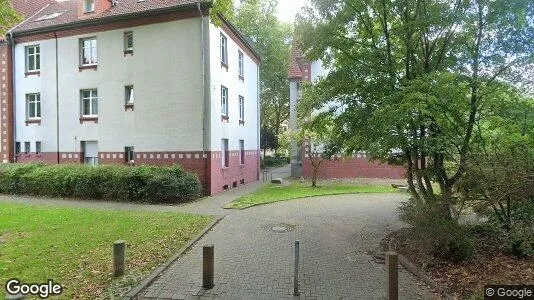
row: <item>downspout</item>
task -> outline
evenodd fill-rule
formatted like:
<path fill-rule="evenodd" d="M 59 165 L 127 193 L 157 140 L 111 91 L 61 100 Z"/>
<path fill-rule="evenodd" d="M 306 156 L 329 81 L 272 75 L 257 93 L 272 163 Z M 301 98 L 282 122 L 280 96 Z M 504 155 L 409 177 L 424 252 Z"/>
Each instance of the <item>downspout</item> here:
<path fill-rule="evenodd" d="M 207 99 L 205 85 L 206 85 L 205 72 L 205 66 L 206 62 L 205 55 L 205 37 L 204 18 L 201 6 L 200 0 L 197 5 L 201 20 L 201 73 L 202 79 L 201 90 L 203 101 L 203 105 L 202 120 L 203 124 L 202 147 L 202 158 L 204 162 L 204 194 L 206 195 L 211 192 L 207 190 L 208 188 L 208 179 L 210 168 L 209 163 L 211 160 L 211 156 L 209 159 L 206 152 L 207 126 L 206 121 L 207 105 Z"/>
<path fill-rule="evenodd" d="M 15 46 L 15 40 L 11 31 L 9 32 L 10 38 L 11 50 L 12 78 L 12 83 L 11 92 L 12 102 L 11 123 L 8 117 L 8 122 L 10 122 L 13 129 L 13 134 L 12 141 L 13 139 L 12 147 L 12 151 L 13 155 L 12 158 L 13 162 L 16 162 L 16 127 L 17 129 L 16 122 L 16 77 Z M 10 158 L 7 159 L 10 160 Z"/>
<path fill-rule="evenodd" d="M 56 90 L 56 137 L 57 159 L 57 163 L 60 164 L 60 140 L 59 142 L 60 134 L 60 127 L 59 122 L 60 118 L 59 115 L 59 85 L 58 54 L 58 43 L 57 32 L 54 32 L 55 42 L 55 62 Z"/>
<path fill-rule="evenodd" d="M 261 164 L 261 155 L 260 151 L 261 145 L 261 122 L 261 94 L 260 90 L 261 86 L 260 82 L 260 67 L 261 61 L 257 66 L 257 149 L 257 157 L 258 155 L 257 164 L 257 180 L 260 180 Z"/>

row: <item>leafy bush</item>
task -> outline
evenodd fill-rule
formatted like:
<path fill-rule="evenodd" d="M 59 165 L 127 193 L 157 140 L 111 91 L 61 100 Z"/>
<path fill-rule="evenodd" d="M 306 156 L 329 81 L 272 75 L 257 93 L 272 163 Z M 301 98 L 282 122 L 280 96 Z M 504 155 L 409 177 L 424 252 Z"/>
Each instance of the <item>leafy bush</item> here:
<path fill-rule="evenodd" d="M 270 156 L 265 156 L 265 157 L 261 159 L 260 166 L 263 170 L 263 168 L 274 167 L 280 167 L 286 165 L 290 163 L 290 158 L 288 157 L 280 156 L 282 155 L 276 153 L 274 157 Z"/>
<path fill-rule="evenodd" d="M 165 167 L 143 166 L 136 167 L 114 166 L 103 166 L 93 167 L 85 165 L 47 165 L 31 164 L 27 165 L 16 164 L 0 166 L 0 193 L 41 196 L 89 199 L 97 199 L 134 202 L 171 203 L 179 202 L 200 196 L 201 187 L 197 174 L 188 173 L 180 166 Z"/>
<path fill-rule="evenodd" d="M 415 234 L 418 239 L 427 242 L 434 255 L 441 258 L 456 261 L 470 260 L 474 256 L 475 250 L 475 238 L 472 232 L 468 228 L 461 226 L 455 219 L 447 219 L 443 217 L 443 213 L 440 211 L 439 207 L 425 204 L 418 204 L 412 200 L 402 204 L 400 208 L 400 216 L 402 220 L 412 225 Z"/>
<path fill-rule="evenodd" d="M 512 254 L 520 258 L 529 257 L 534 256 L 534 197 L 527 200 L 517 203 L 516 207 L 515 207 L 512 219 L 512 224 L 508 231 L 504 231 L 505 241 L 508 249 Z"/>

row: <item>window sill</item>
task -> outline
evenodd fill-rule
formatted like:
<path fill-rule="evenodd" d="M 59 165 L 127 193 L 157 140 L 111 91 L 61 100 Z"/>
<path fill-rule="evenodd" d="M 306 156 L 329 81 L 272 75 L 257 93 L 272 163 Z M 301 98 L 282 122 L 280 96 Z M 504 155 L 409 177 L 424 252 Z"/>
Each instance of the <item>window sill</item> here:
<path fill-rule="evenodd" d="M 25 77 L 31 76 L 35 75 L 40 77 L 40 70 L 35 70 L 37 71 L 29 71 L 25 72 Z"/>
<path fill-rule="evenodd" d="M 134 104 L 132 103 L 130 104 L 126 104 L 124 105 L 125 109 L 125 111 L 132 110 L 130 111 L 134 111 Z"/>
<path fill-rule="evenodd" d="M 127 49 L 129 50 L 124 50 L 124 57 L 126 57 L 128 55 L 134 56 L 133 55 L 134 52 L 133 49 Z"/>
<path fill-rule="evenodd" d="M 230 168 L 228 167 L 222 167 L 222 171 L 224 172 L 225 171 L 229 171 Z"/>
<path fill-rule="evenodd" d="M 222 115 L 221 117 L 221 121 L 224 122 L 228 123 L 229 121 L 229 117 L 227 116 Z"/>
<path fill-rule="evenodd" d="M 34 124 L 41 125 L 41 119 L 29 119 L 25 120 L 26 127 L 27 126 L 30 124 Z"/>
<path fill-rule="evenodd" d="M 98 65 L 94 64 L 92 65 L 85 65 L 79 66 L 79 72 L 83 71 L 84 70 L 92 70 L 96 71 Z"/>
<path fill-rule="evenodd" d="M 245 121 L 243 120 L 239 120 L 239 124 L 240 126 L 243 125 L 244 126 L 245 125 Z"/>
<path fill-rule="evenodd" d="M 221 62 L 221 67 L 226 69 L 227 72 L 229 68 L 228 64 L 222 61 Z"/>
<path fill-rule="evenodd" d="M 98 122 L 98 116 L 95 117 L 83 116 L 79 118 L 80 122 L 80 124 L 82 124 L 86 122 L 94 122 L 96 125 Z"/>

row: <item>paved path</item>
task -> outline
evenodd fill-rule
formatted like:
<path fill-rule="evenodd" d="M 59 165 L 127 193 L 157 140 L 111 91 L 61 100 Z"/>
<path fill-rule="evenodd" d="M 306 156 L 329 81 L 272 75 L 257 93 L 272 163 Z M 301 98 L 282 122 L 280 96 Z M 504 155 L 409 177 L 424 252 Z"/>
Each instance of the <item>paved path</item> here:
<path fill-rule="evenodd" d="M 281 202 L 240 211 L 221 209 L 223 205 L 242 195 L 247 194 L 261 187 L 262 182 L 256 182 L 190 204 L 174 206 L 46 199 L 26 197 L 0 196 L 0 202 L 10 202 L 88 208 L 186 212 L 227 216 L 187 254 L 175 262 L 139 296 L 143 299 L 293 299 L 293 242 L 300 239 L 301 247 L 300 287 L 302 294 L 300 299 L 385 299 L 385 270 L 383 262 L 377 261 L 370 253 L 377 250 L 380 240 L 390 232 L 404 226 L 396 217 L 396 207 L 407 196 L 400 194 L 380 194 L 328 196 Z M 201 246 L 205 244 L 214 244 L 216 257 L 215 288 L 207 292 L 200 289 L 201 277 Z M 404 270 L 400 270 L 400 299 L 433 299 L 429 289 Z M 280 225 L 290 228 L 288 233 L 275 233 L 269 228 Z M 279 178 L 289 173 L 289 167 L 272 170 Z"/>
<path fill-rule="evenodd" d="M 283 202 L 230 213 L 186 255 L 176 261 L 140 295 L 141 299 L 293 299 L 293 242 L 298 239 L 301 244 L 301 299 L 385 299 L 386 271 L 383 262 L 377 261 L 370 253 L 377 250 L 380 241 L 387 233 L 402 227 L 395 214 L 398 204 L 407 196 L 400 194 L 368 194 L 319 197 Z M 201 291 L 201 247 L 205 244 L 215 244 L 215 288 L 209 291 Z M 434 296 L 408 272 L 400 270 L 400 299 L 430 299 Z M 275 233 L 269 229 L 278 225 L 289 227 L 291 231 L 284 233 Z"/>

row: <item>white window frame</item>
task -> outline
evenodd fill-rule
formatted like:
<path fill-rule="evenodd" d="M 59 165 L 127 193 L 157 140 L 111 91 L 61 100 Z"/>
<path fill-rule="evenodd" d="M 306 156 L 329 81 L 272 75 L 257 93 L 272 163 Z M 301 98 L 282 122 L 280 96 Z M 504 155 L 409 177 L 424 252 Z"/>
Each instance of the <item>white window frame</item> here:
<path fill-rule="evenodd" d="M 41 118 L 41 100 L 40 93 L 29 93 L 31 94 L 26 94 L 26 116 L 27 120 L 40 120 Z M 30 107 L 34 105 L 34 113 L 32 116 L 30 113 Z"/>
<path fill-rule="evenodd" d="M 224 87 L 226 86 L 221 86 L 221 112 L 222 116 L 227 117 L 229 117 L 229 108 L 228 97 L 228 88 Z"/>
<path fill-rule="evenodd" d="M 29 72 L 36 72 L 40 71 L 40 45 L 30 45 L 25 47 L 26 65 L 26 71 Z M 33 57 L 33 64 L 30 63 L 30 57 Z M 33 53 L 30 54 L 30 49 L 33 49 Z"/>
<path fill-rule="evenodd" d="M 80 91 L 81 109 L 81 115 L 84 117 L 98 117 L 98 90 L 96 89 L 85 89 Z M 84 110 L 85 110 L 85 101 L 89 101 L 89 114 L 86 114 Z M 89 92 L 89 96 L 87 97 L 84 96 L 84 92 Z"/>
<path fill-rule="evenodd" d="M 95 8 L 95 0 L 84 0 L 83 3 L 83 7 L 84 13 L 89 13 L 94 12 Z"/>
<path fill-rule="evenodd" d="M 220 36 L 220 48 L 221 62 L 222 64 L 227 66 L 228 64 L 228 40 L 226 36 L 225 35 L 221 33 Z"/>
<path fill-rule="evenodd" d="M 240 95 L 239 98 L 239 120 L 244 122 L 245 120 L 245 102 L 244 97 Z"/>
<path fill-rule="evenodd" d="M 243 165 L 245 164 L 245 145 L 244 140 L 239 140 L 239 146 L 240 164 Z"/>
<path fill-rule="evenodd" d="M 222 167 L 225 168 L 229 168 L 229 162 L 230 158 L 229 149 L 229 140 L 227 139 L 222 139 L 221 142 L 221 155 Z"/>
<path fill-rule="evenodd" d="M 129 105 L 133 105 L 135 101 L 134 85 L 128 85 L 126 86 L 125 87 L 125 104 Z"/>
<path fill-rule="evenodd" d="M 84 38 L 80 39 L 80 65 L 83 66 L 94 66 L 98 64 L 98 49 L 97 38 L 95 37 L 91 37 L 87 38 Z M 84 62 L 86 51 L 89 51 L 89 62 Z M 89 46 L 86 46 L 85 44 L 86 40 L 90 42 Z"/>
<path fill-rule="evenodd" d="M 133 52 L 134 48 L 133 32 L 131 31 L 129 31 L 124 33 L 124 51 L 131 52 Z M 131 38 L 132 44 L 130 48 L 128 45 L 128 39 Z"/>
<path fill-rule="evenodd" d="M 239 70 L 239 75 L 240 79 L 244 79 L 244 56 L 243 52 L 239 50 L 238 52 Z"/>

